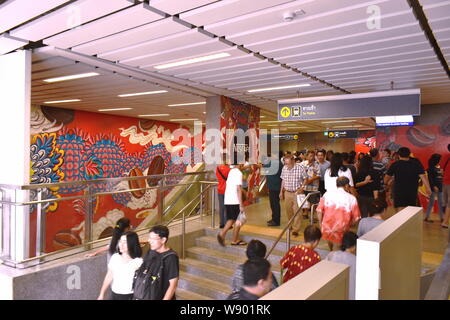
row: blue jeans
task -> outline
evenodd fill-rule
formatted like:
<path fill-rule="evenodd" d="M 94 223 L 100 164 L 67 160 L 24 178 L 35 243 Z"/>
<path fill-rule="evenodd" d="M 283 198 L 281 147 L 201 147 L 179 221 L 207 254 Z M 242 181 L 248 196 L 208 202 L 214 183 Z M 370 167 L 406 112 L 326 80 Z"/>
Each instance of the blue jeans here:
<path fill-rule="evenodd" d="M 434 205 L 435 199 L 435 195 L 437 195 L 438 201 L 438 203 L 439 215 L 442 220 L 443 216 L 443 210 L 442 212 L 443 204 L 443 192 L 437 192 L 433 191 L 430 196 L 430 199 L 428 205 L 426 214 L 426 218 L 428 218 L 429 217 L 431 212 Z"/>

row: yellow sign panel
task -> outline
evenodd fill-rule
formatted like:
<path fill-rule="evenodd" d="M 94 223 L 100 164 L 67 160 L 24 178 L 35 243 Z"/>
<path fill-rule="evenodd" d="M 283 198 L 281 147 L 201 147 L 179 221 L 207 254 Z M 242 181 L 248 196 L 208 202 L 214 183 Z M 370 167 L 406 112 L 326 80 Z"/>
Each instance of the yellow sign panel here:
<path fill-rule="evenodd" d="M 334 133 L 333 132 L 329 132 L 329 137 L 334 137 Z"/>
<path fill-rule="evenodd" d="M 280 114 L 282 116 L 280 117 L 287 118 L 290 116 L 291 112 L 289 107 L 284 107 L 280 110 Z"/>

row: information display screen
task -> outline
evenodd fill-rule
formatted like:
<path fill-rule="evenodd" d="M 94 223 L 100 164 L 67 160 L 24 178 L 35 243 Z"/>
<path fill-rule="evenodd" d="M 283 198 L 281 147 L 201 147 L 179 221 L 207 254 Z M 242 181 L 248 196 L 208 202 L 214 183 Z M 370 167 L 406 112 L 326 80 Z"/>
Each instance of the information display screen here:
<path fill-rule="evenodd" d="M 413 116 L 411 115 L 406 115 L 402 116 L 390 116 L 376 117 L 376 126 L 409 126 L 414 124 Z"/>

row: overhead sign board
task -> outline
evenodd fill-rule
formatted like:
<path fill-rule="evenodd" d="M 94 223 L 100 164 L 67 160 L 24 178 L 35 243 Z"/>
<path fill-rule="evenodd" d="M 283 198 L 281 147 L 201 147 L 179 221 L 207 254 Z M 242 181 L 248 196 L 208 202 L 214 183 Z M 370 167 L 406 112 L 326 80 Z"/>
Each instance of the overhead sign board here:
<path fill-rule="evenodd" d="M 337 131 L 328 131 L 327 135 L 329 139 L 330 138 L 357 138 L 358 134 L 358 131 L 356 130 L 339 130 Z"/>
<path fill-rule="evenodd" d="M 296 99 L 282 100 L 278 101 L 278 121 L 337 119 L 350 118 L 362 118 L 382 116 L 403 115 L 407 114 L 412 115 L 420 115 L 420 89 L 414 89 L 410 90 L 395 90 L 383 92 L 317 97 Z"/>
<path fill-rule="evenodd" d="M 276 135 L 272 135 L 272 138 L 277 139 L 284 141 L 298 141 L 299 139 L 299 134 L 280 134 Z"/>

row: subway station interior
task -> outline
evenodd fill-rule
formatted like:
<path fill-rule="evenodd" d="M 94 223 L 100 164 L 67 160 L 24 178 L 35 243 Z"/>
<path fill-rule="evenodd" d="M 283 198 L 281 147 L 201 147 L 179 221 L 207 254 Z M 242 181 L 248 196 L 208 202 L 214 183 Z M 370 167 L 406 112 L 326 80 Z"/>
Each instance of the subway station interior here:
<path fill-rule="evenodd" d="M 225 300 L 232 293 L 231 283 L 237 267 L 247 262 L 246 245 L 232 245 L 235 224 L 220 244 L 220 186 L 217 168 L 224 154 L 233 159 L 246 156 L 245 197 L 239 200 L 247 215 L 238 235 L 242 241 L 260 240 L 267 248 L 267 259 L 280 286 L 258 297 L 263 300 L 450 300 L 450 250 L 449 225 L 450 202 L 434 201 L 434 196 L 450 198 L 448 181 L 450 146 L 450 0 L 0 0 L 0 122 L 2 157 L 0 171 L 0 300 L 97 300 L 108 271 L 108 253 L 95 253 L 109 245 L 119 219 L 127 218 L 140 239 L 143 255 L 150 250 L 149 231 L 154 225 L 165 225 L 171 233 L 166 244 L 179 256 L 179 272 L 175 294 L 177 300 Z M 352 152 L 367 156 L 373 150 L 396 152 L 406 147 L 427 173 L 430 156 L 440 154 L 441 190 L 430 193 L 422 179 L 418 187 L 416 204 L 397 211 L 388 193 L 381 224 L 357 239 L 355 271 L 347 265 L 326 260 L 331 250 L 323 237 L 315 249 L 321 261 L 287 282 L 281 281 L 285 272 L 279 263 L 291 247 L 305 243 L 304 230 L 311 225 L 321 227 L 317 210 L 324 194 L 304 211 L 295 207 L 302 226 L 292 234 L 293 221 L 286 212 L 287 200 L 278 200 L 282 212 L 279 223 L 267 224 L 273 218 L 268 174 L 261 163 L 287 152 L 304 161 L 309 151 L 331 150 L 339 154 Z M 356 233 L 358 221 L 349 229 Z"/>

